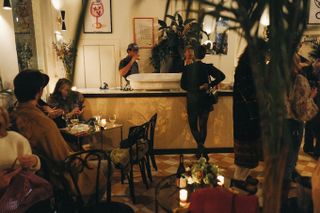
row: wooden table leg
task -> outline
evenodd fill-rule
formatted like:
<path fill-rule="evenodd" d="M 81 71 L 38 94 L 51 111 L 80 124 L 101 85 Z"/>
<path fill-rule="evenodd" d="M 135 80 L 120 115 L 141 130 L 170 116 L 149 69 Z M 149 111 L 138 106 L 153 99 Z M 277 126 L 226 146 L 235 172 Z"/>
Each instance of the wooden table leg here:
<path fill-rule="evenodd" d="M 123 127 L 122 125 L 120 129 L 121 137 L 121 141 L 123 141 Z"/>
<path fill-rule="evenodd" d="M 100 140 L 101 146 L 101 150 L 103 150 L 103 132 L 101 128 L 100 131 Z"/>

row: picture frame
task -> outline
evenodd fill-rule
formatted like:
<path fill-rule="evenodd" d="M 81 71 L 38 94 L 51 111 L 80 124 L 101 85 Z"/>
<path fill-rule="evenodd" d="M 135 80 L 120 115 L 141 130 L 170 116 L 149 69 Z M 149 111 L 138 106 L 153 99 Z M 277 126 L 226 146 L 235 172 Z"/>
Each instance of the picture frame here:
<path fill-rule="evenodd" d="M 309 5 L 309 9 L 308 24 L 311 25 L 319 25 L 320 23 L 320 1 L 318 0 L 311 0 Z"/>
<path fill-rule="evenodd" d="M 84 20 L 83 32 L 86 33 L 112 33 L 112 1 L 110 0 L 89 0 L 86 16 Z"/>
<path fill-rule="evenodd" d="M 136 17 L 134 18 L 133 19 L 133 39 L 136 44 L 142 49 L 151 49 L 155 44 L 155 34 L 154 29 L 155 18 L 151 17 Z"/>

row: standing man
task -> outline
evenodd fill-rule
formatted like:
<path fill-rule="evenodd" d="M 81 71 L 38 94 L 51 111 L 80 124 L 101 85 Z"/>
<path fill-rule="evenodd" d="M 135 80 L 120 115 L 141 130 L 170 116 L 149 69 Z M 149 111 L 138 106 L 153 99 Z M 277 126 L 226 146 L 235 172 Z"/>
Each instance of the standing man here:
<path fill-rule="evenodd" d="M 139 61 L 139 48 L 137 44 L 136 43 L 132 43 L 128 45 L 127 50 L 127 54 L 128 54 L 125 58 L 120 61 L 119 67 L 119 71 L 121 76 L 124 77 L 127 82 L 126 88 L 129 84 L 129 82 L 127 79 L 128 76 L 132 74 L 136 74 L 139 73 L 139 67 L 137 61 L 138 59 Z"/>
<path fill-rule="evenodd" d="M 305 132 L 304 144 L 303 148 L 304 152 L 309 154 L 317 158 L 320 156 L 320 133 L 319 129 L 320 123 L 320 113 L 318 113 L 313 119 L 307 122 L 306 121 Z M 308 80 L 311 88 L 318 88 L 319 90 L 320 72 L 320 58 L 318 58 L 310 65 L 303 68 L 302 73 Z M 314 98 L 314 102 L 318 105 L 316 106 L 320 107 L 320 95 L 319 94 Z M 314 146 L 314 139 L 316 139 L 316 143 Z"/>

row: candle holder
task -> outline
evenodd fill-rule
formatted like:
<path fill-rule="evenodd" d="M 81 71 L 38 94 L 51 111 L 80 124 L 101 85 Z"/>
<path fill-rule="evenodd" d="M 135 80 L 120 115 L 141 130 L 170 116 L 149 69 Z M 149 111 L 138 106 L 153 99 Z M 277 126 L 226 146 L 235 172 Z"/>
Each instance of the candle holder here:
<path fill-rule="evenodd" d="M 104 128 L 107 124 L 107 120 L 105 119 L 101 119 L 100 122 L 100 126 Z"/>
<path fill-rule="evenodd" d="M 183 202 L 181 203 L 186 203 L 186 202 L 188 198 L 188 191 L 185 189 L 180 189 L 179 193 L 179 197 L 180 203 Z"/>
<path fill-rule="evenodd" d="M 218 182 L 216 183 L 220 186 L 224 186 L 224 176 L 220 175 L 218 175 L 217 178 Z"/>

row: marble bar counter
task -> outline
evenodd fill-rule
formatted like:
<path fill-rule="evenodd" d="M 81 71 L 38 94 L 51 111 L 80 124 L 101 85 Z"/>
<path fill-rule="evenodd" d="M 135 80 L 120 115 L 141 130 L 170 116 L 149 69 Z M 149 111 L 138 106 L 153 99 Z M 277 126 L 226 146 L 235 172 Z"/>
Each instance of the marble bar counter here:
<path fill-rule="evenodd" d="M 91 89 L 77 89 L 85 96 L 85 109 L 84 116 L 86 119 L 98 115 L 107 118 L 114 114 L 118 115 L 116 122 L 124 124 L 124 138 L 127 138 L 129 127 L 142 124 L 150 119 L 156 112 L 158 116 L 155 133 L 154 148 L 156 153 L 192 153 L 197 146 L 191 134 L 187 120 L 186 101 L 186 92 L 182 90 L 154 91 L 135 90 L 133 91 L 124 91 L 117 88 L 107 90 Z M 210 113 L 208 124 L 208 134 L 205 146 L 212 152 L 228 152 L 233 150 L 233 133 L 232 110 L 232 90 L 218 91 L 219 97 L 218 102 L 214 107 L 214 111 Z M 120 142 L 120 132 L 115 129 L 104 134 L 104 142 L 106 146 L 117 147 Z"/>

